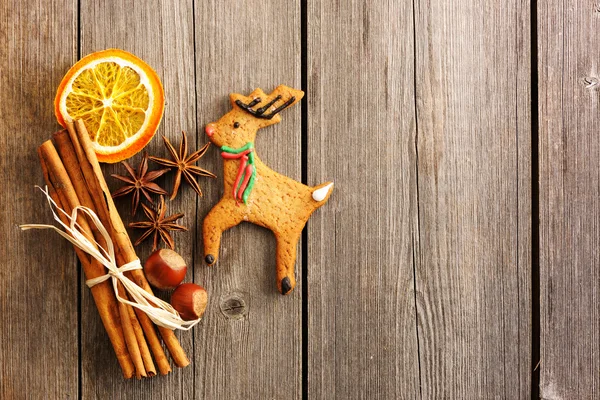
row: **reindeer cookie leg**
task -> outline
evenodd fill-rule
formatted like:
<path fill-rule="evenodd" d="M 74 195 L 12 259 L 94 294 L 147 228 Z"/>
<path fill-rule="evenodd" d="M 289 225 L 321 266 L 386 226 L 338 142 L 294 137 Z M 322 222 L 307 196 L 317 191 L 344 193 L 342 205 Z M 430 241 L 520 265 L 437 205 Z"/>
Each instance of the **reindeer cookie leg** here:
<path fill-rule="evenodd" d="M 236 208 L 234 202 L 227 200 L 222 200 L 213 207 L 204 220 L 203 227 L 203 235 L 205 260 L 207 264 L 212 265 L 217 261 L 219 253 L 221 237 L 223 232 L 228 229 L 239 224 L 243 219 L 243 217 Z"/>
<path fill-rule="evenodd" d="M 296 286 L 295 273 L 295 265 L 297 248 L 297 244 L 301 235 L 301 231 L 296 234 L 291 234 L 287 232 L 284 234 L 275 233 L 277 241 L 276 260 L 276 266 L 277 286 L 281 294 L 285 295 L 291 293 L 292 289 Z"/>

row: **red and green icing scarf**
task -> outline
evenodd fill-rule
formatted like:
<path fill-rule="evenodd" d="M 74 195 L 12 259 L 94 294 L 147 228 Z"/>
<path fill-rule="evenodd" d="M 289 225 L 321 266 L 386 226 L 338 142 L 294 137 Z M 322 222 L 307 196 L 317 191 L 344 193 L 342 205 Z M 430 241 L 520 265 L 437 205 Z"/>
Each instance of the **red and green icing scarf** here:
<path fill-rule="evenodd" d="M 240 163 L 235 181 L 233 187 L 233 196 L 236 201 L 242 200 L 246 204 L 255 182 L 256 176 L 256 171 L 253 142 L 249 142 L 241 148 L 236 149 L 226 146 L 221 147 L 222 152 L 221 155 L 225 160 L 240 159 Z"/>

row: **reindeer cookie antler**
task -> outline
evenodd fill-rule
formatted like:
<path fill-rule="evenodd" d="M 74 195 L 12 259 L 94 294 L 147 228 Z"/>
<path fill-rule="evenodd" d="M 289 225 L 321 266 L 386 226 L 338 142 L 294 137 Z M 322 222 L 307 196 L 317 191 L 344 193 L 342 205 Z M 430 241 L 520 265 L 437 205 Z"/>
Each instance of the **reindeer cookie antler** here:
<path fill-rule="evenodd" d="M 254 143 L 258 129 L 280 122 L 281 118 L 279 114 L 282 110 L 295 104 L 302 99 L 304 92 L 280 85 L 268 96 L 260 89 L 256 89 L 248 97 L 238 94 L 231 94 L 230 99 L 233 109 L 218 120 L 206 126 L 206 132 L 211 142 L 220 147 L 224 161 L 224 181 L 225 191 L 223 197 L 211 210 L 204 221 L 203 230 L 205 261 L 210 265 L 217 262 L 222 232 L 245 220 L 270 229 L 275 235 L 277 241 L 276 262 L 278 290 L 283 294 L 289 294 L 295 286 L 294 270 L 297 244 L 304 226 L 312 213 L 327 201 L 333 189 L 333 183 L 329 182 L 313 187 L 307 186 L 272 170 L 262 163 L 256 154 Z"/>

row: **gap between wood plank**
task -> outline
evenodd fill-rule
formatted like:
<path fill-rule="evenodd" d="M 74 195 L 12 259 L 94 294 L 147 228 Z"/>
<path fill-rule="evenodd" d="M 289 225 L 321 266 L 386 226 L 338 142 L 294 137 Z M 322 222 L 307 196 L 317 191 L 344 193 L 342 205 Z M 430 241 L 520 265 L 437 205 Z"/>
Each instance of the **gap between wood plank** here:
<path fill-rule="evenodd" d="M 419 200 L 419 179 L 418 146 L 419 129 L 418 124 L 417 91 L 417 81 L 416 77 L 417 65 L 416 27 L 416 5 L 414 0 L 413 1 L 413 85 L 414 112 L 415 124 L 415 137 L 414 141 L 415 153 L 415 174 L 416 208 L 416 234 L 419 238 L 419 242 L 415 245 L 415 236 L 413 232 L 412 242 L 413 266 L 413 286 L 414 302 L 415 324 L 415 330 L 417 345 L 418 377 L 419 379 L 419 395 L 422 400 L 422 383 L 421 360 L 420 346 L 418 326 L 417 291 L 416 268 L 416 256 L 417 258 L 416 246 L 420 245 L 420 223 Z"/>
<path fill-rule="evenodd" d="M 197 72 L 196 21 L 196 4 L 195 0 L 192 0 L 192 33 L 194 76 L 194 113 L 195 123 L 196 145 L 198 146 L 200 134 L 198 115 L 198 85 Z M 192 336 L 192 358 L 193 362 L 191 363 L 192 370 L 193 398 L 196 399 L 196 361 L 195 332 L 196 328 L 194 327 L 190 333 Z M 199 197 L 196 195 L 195 214 L 195 227 L 194 234 L 196 238 L 198 235 Z M 196 271 L 196 246 L 193 246 L 192 251 L 192 282 L 195 283 Z"/>
<path fill-rule="evenodd" d="M 308 97 L 307 93 L 308 83 L 308 29 L 307 6 L 307 0 L 301 0 L 301 8 L 300 12 L 301 22 L 301 88 L 305 93 L 304 101 L 301 102 L 301 182 L 307 185 L 308 147 Z M 301 255 L 302 265 L 301 272 L 302 290 L 301 319 L 302 327 L 301 346 L 302 350 L 301 363 L 301 379 L 302 399 L 308 399 L 308 335 L 309 331 L 308 326 L 308 225 L 308 221 L 302 232 L 301 247 Z"/>
<path fill-rule="evenodd" d="M 540 340 L 540 283 L 539 260 L 540 247 L 539 228 L 540 215 L 539 204 L 539 151 L 538 147 L 539 139 L 539 120 L 538 109 L 539 105 L 538 90 L 538 50 L 537 46 L 538 42 L 537 0 L 531 0 L 530 6 L 531 52 L 531 133 L 531 191 L 532 195 L 531 210 L 532 219 L 531 223 L 532 279 L 532 338 L 531 361 L 531 399 L 536 400 L 540 398 L 539 386 L 540 382 Z"/>
<path fill-rule="evenodd" d="M 83 293 L 82 288 L 82 272 L 81 274 L 82 267 L 78 258 L 76 259 L 77 275 L 77 321 L 78 359 L 78 390 L 77 397 L 81 400 L 83 392 L 83 380 L 82 361 L 83 363 L 82 354 L 82 297 Z M 77 0 L 77 61 L 81 60 L 81 0 Z"/>

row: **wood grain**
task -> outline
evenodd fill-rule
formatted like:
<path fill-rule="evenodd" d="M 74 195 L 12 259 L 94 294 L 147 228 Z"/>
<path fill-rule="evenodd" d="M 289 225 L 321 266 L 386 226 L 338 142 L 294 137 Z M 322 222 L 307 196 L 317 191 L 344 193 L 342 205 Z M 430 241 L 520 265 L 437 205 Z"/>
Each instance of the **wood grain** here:
<path fill-rule="evenodd" d="M 43 185 L 43 180 L 36 149 L 43 141 L 49 139 L 57 126 L 52 103 L 55 91 L 62 77 L 61 69 L 71 64 L 76 58 L 76 1 L 59 1 L 52 7 L 40 8 L 38 4 L 18 1 L 3 1 L 0 6 L 0 101 L 3 105 L 0 121 L 0 167 L 2 171 L 0 199 L 0 234 L 2 262 L 0 273 L 0 399 L 19 398 L 27 393 L 34 397 L 75 398 L 78 392 L 77 335 L 77 261 L 69 243 L 53 233 L 38 231 L 22 232 L 17 226 L 26 223 L 49 223 L 52 219 L 42 194 L 35 189 L 33 185 Z"/>
<path fill-rule="evenodd" d="M 165 135 L 178 147 L 182 130 L 188 131 L 188 148 L 193 149 L 197 146 L 196 139 L 194 74 L 193 17 L 191 2 L 175 2 L 119 0 L 101 3 L 83 0 L 81 4 L 81 55 L 108 48 L 120 48 L 131 52 L 141 58 L 157 71 L 163 83 L 166 101 L 164 116 L 157 134 L 145 150 L 150 154 L 162 157 L 168 156 L 161 137 Z M 82 296 L 82 359 L 83 397 L 114 398 L 120 396 L 124 398 L 193 398 L 194 366 L 179 369 L 171 362 L 173 372 L 165 377 L 157 377 L 139 382 L 116 380 L 117 365 L 112 360 L 108 343 L 88 292 L 84 290 Z M 196 224 L 196 196 L 191 188 L 182 187 L 176 200 L 167 202 L 167 213 L 185 212 L 185 217 L 179 221 L 191 231 L 175 234 L 176 250 L 189 262 L 187 281 L 193 280 L 193 252 Z M 130 198 L 120 198 L 117 202 L 124 224 L 144 218 L 140 207 L 135 218 L 131 216 Z M 124 168 L 119 164 L 102 166 L 111 190 L 121 187 L 119 182 L 109 177 L 110 173 L 126 174 Z M 193 353 L 192 332 L 178 333 L 182 345 L 191 360 Z M 142 263 L 151 252 L 152 242 L 148 241 L 136 248 Z M 159 178 L 158 183 L 169 192 L 172 187 L 172 173 L 166 178 Z M 139 153 L 130 160 L 136 168 L 141 158 Z M 130 235 L 134 241 L 141 232 L 130 230 Z M 168 293 L 156 291 L 158 295 L 168 300 Z M 158 169 L 163 167 L 151 163 L 150 169 Z M 209 183 L 200 179 L 201 187 Z"/>
<path fill-rule="evenodd" d="M 539 26 L 538 46 L 539 98 L 539 169 L 540 237 L 540 317 L 541 327 L 540 350 L 540 396 L 544 399 L 596 399 L 600 397 L 600 261 L 598 246 L 600 238 L 600 161 L 599 78 L 598 61 L 600 57 L 596 33 L 600 28 L 600 10 L 597 5 L 584 2 L 571 2 L 568 8 L 558 1 L 539 2 L 538 16 Z"/>
<path fill-rule="evenodd" d="M 0 397 L 261 399 L 302 397 L 302 374 L 307 377 L 308 398 L 421 398 L 426 399 L 529 398 L 531 394 L 532 312 L 532 164 L 531 43 L 537 40 L 539 84 L 540 338 L 540 397 L 547 400 L 600 398 L 600 250 L 600 149 L 599 132 L 600 54 L 595 35 L 600 29 L 600 8 L 584 2 L 537 2 L 537 37 L 531 38 L 531 2 L 513 0 L 482 4 L 472 0 L 332 1 L 136 1 L 132 0 L 33 2 L 5 1 L 0 3 L 0 98 L 4 106 L 0 120 L 0 183 L 0 238 L 4 263 L 0 271 Z M 78 58 L 78 37 L 82 56 L 111 46 L 131 51 L 156 69 L 164 84 L 167 104 L 159 132 L 147 149 L 152 155 L 167 156 L 160 134 L 179 145 L 181 130 L 187 131 L 190 149 L 208 142 L 202 129 L 230 109 L 228 94 L 261 88 L 268 92 L 281 83 L 301 88 L 301 19 L 306 17 L 306 160 L 307 183 L 313 185 L 332 179 L 336 185 L 332 198 L 308 221 L 307 268 L 308 287 L 302 288 L 301 245 L 296 270 L 298 285 L 290 297 L 277 294 L 275 278 L 275 240 L 269 231 L 245 223 L 225 233 L 218 265 L 208 268 L 202 260 L 201 220 L 222 195 L 222 160 L 214 146 L 198 164 L 220 175 L 218 180 L 198 179 L 205 195 L 199 198 L 185 185 L 168 211 L 184 213 L 189 232 L 175 234 L 177 249 L 190 264 L 187 279 L 207 287 L 210 302 L 204 321 L 191 332 L 178 334 L 193 365 L 147 381 L 124 381 L 88 290 L 78 278 L 78 265 L 71 246 L 55 234 L 17 230 L 20 223 L 52 221 L 33 185 L 43 183 L 35 149 L 57 129 L 52 102 L 61 77 Z M 301 179 L 301 105 L 284 112 L 282 123 L 259 132 L 256 147 L 262 160 L 276 171 Z M 125 224 L 143 216 L 131 217 L 129 198 L 118 201 Z M 305 371 L 302 364 L 302 324 L 308 331 Z M 142 261 L 151 253 L 149 241 L 138 248 Z M 307 292 L 307 317 L 302 321 L 302 290 Z M 104 166 L 105 174 L 125 172 L 120 165 Z M 172 175 L 157 181 L 170 191 Z M 121 183 L 107 178 L 114 191 Z"/>
<path fill-rule="evenodd" d="M 420 358 L 423 398 L 526 398 L 530 397 L 531 337 L 530 278 L 531 274 L 530 147 L 531 125 L 529 94 L 530 83 L 529 3 L 516 1 L 489 3 L 482 7 L 470 0 L 450 2 L 430 0 L 417 2 L 415 12 L 416 55 L 417 143 L 418 165 L 418 246 L 416 262 L 416 279 Z"/>
<path fill-rule="evenodd" d="M 224 233 L 219 261 L 215 266 L 207 267 L 202 260 L 203 248 L 200 228 L 195 252 L 196 256 L 195 281 L 208 289 L 209 303 L 203 326 L 194 330 L 196 398 L 217 399 L 260 399 L 283 398 L 297 399 L 301 397 L 301 284 L 291 295 L 281 296 L 277 291 L 275 276 L 275 239 L 269 231 L 250 224 L 242 224 Z M 280 83 L 300 88 L 300 2 L 282 0 L 263 2 L 245 0 L 232 2 L 210 1 L 196 2 L 196 84 L 198 95 L 198 125 L 200 140 L 204 141 L 203 127 L 230 110 L 228 94 L 234 92 L 247 94 L 258 86 L 268 93 Z M 255 147 L 258 155 L 272 169 L 300 180 L 301 144 L 300 105 L 282 113 L 282 123 L 258 131 Z M 218 174 L 220 181 L 207 186 L 206 196 L 198 202 L 198 224 L 222 195 L 222 163 L 217 148 L 209 150 L 210 168 Z M 299 282 L 301 275 L 301 257 L 297 258 L 296 277 Z"/>
<path fill-rule="evenodd" d="M 328 203 L 314 214 L 308 224 L 308 342 L 308 397 L 318 399 L 332 398 L 347 399 L 370 398 L 419 398 L 419 368 L 418 364 L 413 266 L 416 212 L 415 133 L 413 18 L 412 1 L 368 4 L 360 1 L 334 2 L 308 2 L 308 91 L 308 154 L 307 177 L 309 186 L 330 180 L 335 181 L 335 189 Z"/>

